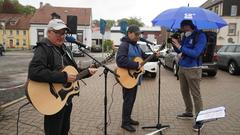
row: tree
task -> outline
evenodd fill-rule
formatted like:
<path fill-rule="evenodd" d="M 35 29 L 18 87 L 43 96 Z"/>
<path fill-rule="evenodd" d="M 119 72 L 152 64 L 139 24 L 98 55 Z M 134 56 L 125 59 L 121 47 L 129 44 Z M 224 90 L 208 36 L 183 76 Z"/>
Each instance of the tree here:
<path fill-rule="evenodd" d="M 120 22 L 123 21 L 127 21 L 128 23 L 128 25 L 136 25 L 140 27 L 144 26 L 144 24 L 141 20 L 141 18 L 134 17 L 130 17 L 130 19 L 125 18 L 117 20 L 118 25 L 119 27 Z"/>
<path fill-rule="evenodd" d="M 110 29 L 111 27 L 115 26 L 116 21 L 114 20 L 106 20 L 107 22 L 107 26 L 106 27 Z"/>
<path fill-rule="evenodd" d="M 4 0 L 2 4 L 1 11 L 1 12 L 6 13 L 18 13 L 16 8 L 14 4 L 9 0 Z"/>
<path fill-rule="evenodd" d="M 36 10 L 36 8 L 32 6 L 29 5 L 25 6 L 21 5 L 18 1 L 19 0 L 0 0 L 0 13 L 13 13 L 28 14 L 34 14 Z"/>

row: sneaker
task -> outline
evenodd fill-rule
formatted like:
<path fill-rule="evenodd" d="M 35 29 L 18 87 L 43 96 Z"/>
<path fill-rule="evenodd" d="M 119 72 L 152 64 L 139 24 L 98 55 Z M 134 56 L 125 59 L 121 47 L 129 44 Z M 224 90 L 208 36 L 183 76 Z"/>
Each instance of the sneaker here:
<path fill-rule="evenodd" d="M 183 119 L 193 119 L 193 114 L 191 113 L 184 113 L 176 116 L 178 117 L 176 118 Z"/>
<path fill-rule="evenodd" d="M 196 122 L 194 126 L 193 124 L 193 130 L 197 132 L 200 130 L 201 132 L 201 130 L 204 126 L 203 122 Z"/>

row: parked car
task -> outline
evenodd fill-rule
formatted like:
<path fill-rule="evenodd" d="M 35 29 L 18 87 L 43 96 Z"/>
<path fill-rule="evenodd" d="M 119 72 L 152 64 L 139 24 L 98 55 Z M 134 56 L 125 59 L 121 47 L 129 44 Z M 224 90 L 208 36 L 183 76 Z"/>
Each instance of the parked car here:
<path fill-rule="evenodd" d="M 145 63 L 147 64 L 144 65 L 144 69 L 145 71 L 144 76 L 150 76 L 151 78 L 155 78 L 157 74 L 158 68 L 158 61 L 157 63 L 156 59 L 153 59 L 151 60 Z M 150 44 L 151 49 L 150 51 L 150 47 L 149 49 L 145 42 L 141 42 L 139 41 L 138 43 L 140 47 L 143 51 L 144 53 L 149 55 L 153 54 L 152 50 L 154 50 L 154 47 L 151 45 Z"/>
<path fill-rule="evenodd" d="M 216 53 L 214 52 L 216 45 L 216 33 L 214 32 L 205 32 L 205 33 L 207 37 L 207 46 L 202 56 L 202 61 L 203 61 L 202 65 L 202 69 L 203 73 L 207 73 L 209 77 L 210 76 L 215 76 L 217 73 L 218 68 L 217 63 L 218 58 Z M 178 65 L 179 57 L 178 57 L 176 52 L 172 49 L 174 48 L 170 48 L 167 52 L 167 53 L 164 58 L 164 66 L 169 68 L 172 69 L 173 69 L 174 75 L 177 75 L 178 73 Z"/>
<path fill-rule="evenodd" d="M 162 62 L 164 67 L 166 67 L 172 69 L 175 76 L 177 76 L 178 70 L 179 65 L 178 67 L 178 62 L 179 60 L 178 55 L 174 50 L 173 48 L 167 48 L 166 51 L 166 53 L 164 57 L 164 61 L 163 59 L 164 62 Z"/>
<path fill-rule="evenodd" d="M 3 56 L 5 54 L 5 50 L 3 45 L 1 43 L 0 46 L 0 56 Z"/>
<path fill-rule="evenodd" d="M 219 68 L 226 69 L 227 69 L 229 73 L 233 75 L 234 74 L 236 74 L 240 72 L 240 45 L 226 45 L 224 46 L 223 46 L 219 49 L 217 53 L 218 57 L 219 61 L 218 59 L 218 64 Z"/>
<path fill-rule="evenodd" d="M 78 46 L 74 44 L 72 46 L 72 51 L 73 57 L 84 57 L 85 56 L 83 52 L 79 50 Z"/>

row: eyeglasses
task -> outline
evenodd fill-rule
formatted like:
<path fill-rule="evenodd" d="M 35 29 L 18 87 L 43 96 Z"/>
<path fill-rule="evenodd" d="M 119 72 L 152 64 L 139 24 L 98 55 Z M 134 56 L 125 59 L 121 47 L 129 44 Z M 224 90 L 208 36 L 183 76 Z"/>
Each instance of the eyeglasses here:
<path fill-rule="evenodd" d="M 58 36 L 62 36 L 66 34 L 67 33 L 64 29 L 64 31 L 60 30 L 51 30 Z"/>

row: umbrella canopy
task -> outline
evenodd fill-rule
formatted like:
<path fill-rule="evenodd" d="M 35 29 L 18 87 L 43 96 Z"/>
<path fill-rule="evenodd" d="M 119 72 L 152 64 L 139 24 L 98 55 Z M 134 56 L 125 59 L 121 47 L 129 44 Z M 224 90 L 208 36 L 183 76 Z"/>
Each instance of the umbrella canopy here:
<path fill-rule="evenodd" d="M 156 17 L 152 20 L 152 24 L 155 25 L 157 25 L 171 29 L 173 29 L 180 28 L 180 24 L 182 20 L 192 20 L 195 25 L 196 25 L 198 29 L 218 29 L 222 27 L 227 25 L 226 21 L 225 21 L 215 13 L 209 10 L 203 8 L 195 7 L 179 7 L 181 8 L 177 8 L 169 9 L 161 13 Z"/>

